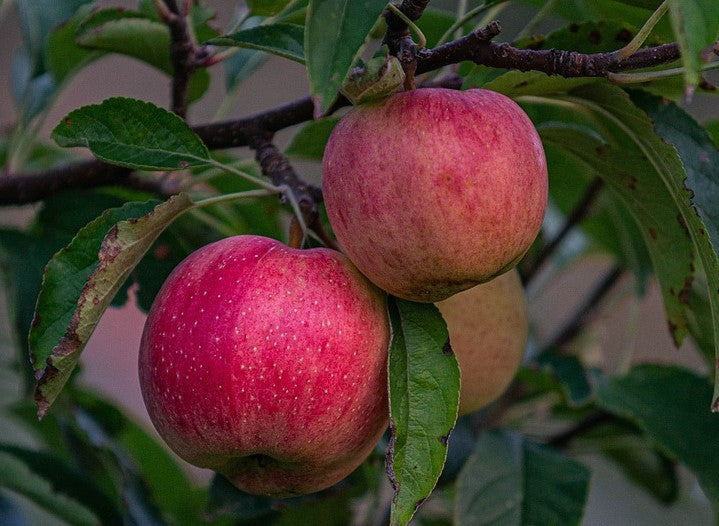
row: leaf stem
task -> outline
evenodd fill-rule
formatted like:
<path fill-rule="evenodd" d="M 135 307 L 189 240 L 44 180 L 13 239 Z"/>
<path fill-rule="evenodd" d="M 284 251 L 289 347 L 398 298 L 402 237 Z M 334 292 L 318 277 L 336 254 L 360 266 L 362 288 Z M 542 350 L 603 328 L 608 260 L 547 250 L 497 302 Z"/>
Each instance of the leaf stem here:
<path fill-rule="evenodd" d="M 423 49 L 426 47 L 427 41 L 426 37 L 416 24 L 408 17 L 396 6 L 390 2 L 386 5 L 388 9 L 397 16 L 414 32 L 418 39 L 417 45 L 418 49 Z"/>
<path fill-rule="evenodd" d="M 611 81 L 620 84 L 630 84 L 646 82 L 674 76 L 682 75 L 685 71 L 683 67 L 676 67 L 678 68 L 673 68 L 655 71 L 651 71 L 632 73 L 615 73 L 609 72 L 607 76 Z M 719 69 L 719 61 L 705 65 L 700 71 L 706 71 L 715 69 Z"/>
<path fill-rule="evenodd" d="M 232 193 L 215 196 L 203 199 L 193 202 L 193 208 L 198 208 L 231 201 L 247 198 L 268 196 L 280 193 L 281 190 L 278 187 L 277 191 L 264 190 L 252 190 Z"/>
<path fill-rule="evenodd" d="M 639 31 L 629 43 L 617 51 L 618 60 L 623 60 L 635 53 L 642 45 L 644 43 L 655 26 L 666 12 L 668 8 L 668 0 L 664 0 L 656 10 L 652 14 Z"/>
<path fill-rule="evenodd" d="M 257 185 L 266 190 L 273 193 L 280 193 L 283 189 L 234 167 L 234 166 L 221 163 L 213 159 L 209 158 L 210 159 L 204 159 L 204 161 L 215 167 L 238 176 Z"/>
<path fill-rule="evenodd" d="M 190 212 L 193 217 L 226 237 L 230 237 L 238 234 L 234 230 L 211 214 L 201 209 L 192 209 Z"/>

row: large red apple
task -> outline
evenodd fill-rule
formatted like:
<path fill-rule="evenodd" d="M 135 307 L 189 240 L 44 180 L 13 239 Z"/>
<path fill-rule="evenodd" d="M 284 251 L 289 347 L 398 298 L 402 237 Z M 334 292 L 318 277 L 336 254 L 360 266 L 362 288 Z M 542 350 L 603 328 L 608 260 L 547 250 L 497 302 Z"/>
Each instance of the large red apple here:
<path fill-rule="evenodd" d="M 326 249 L 298 250 L 259 236 L 238 236 L 215 242 L 193 253 L 176 268 L 164 284 L 149 313 L 141 343 L 139 365 L 142 392 L 150 417 L 161 436 L 180 457 L 195 465 L 216 470 L 246 492 L 276 496 L 289 496 L 322 490 L 345 477 L 361 463 L 373 449 L 388 423 L 386 366 L 389 332 L 385 295 L 364 278 L 342 253 Z"/>
<path fill-rule="evenodd" d="M 347 256 L 375 284 L 397 296 L 414 301 L 434 302 L 486 281 L 512 267 L 522 257 L 538 233 L 545 211 L 547 199 L 547 168 L 541 141 L 529 118 L 515 102 L 499 93 L 483 90 L 420 89 L 395 94 L 381 102 L 357 106 L 341 119 L 330 136 L 323 159 L 323 192 L 331 225 Z"/>
<path fill-rule="evenodd" d="M 528 318 L 526 300 L 518 273 L 514 269 L 489 281 L 457 294 L 436 304 L 447 323 L 451 345 L 460 367 L 461 383 L 459 410 L 460 415 L 475 411 L 487 405 L 499 397 L 512 381 L 520 365 L 524 353 L 528 335 Z"/>

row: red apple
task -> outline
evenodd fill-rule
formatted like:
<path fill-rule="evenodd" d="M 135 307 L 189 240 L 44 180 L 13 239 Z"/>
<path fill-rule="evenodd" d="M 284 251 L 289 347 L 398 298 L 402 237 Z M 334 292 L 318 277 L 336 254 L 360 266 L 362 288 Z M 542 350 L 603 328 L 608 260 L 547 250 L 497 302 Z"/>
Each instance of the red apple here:
<path fill-rule="evenodd" d="M 148 413 L 161 436 L 180 457 L 195 465 L 217 470 L 245 492 L 275 496 L 289 496 L 322 490 L 345 477 L 369 455 L 388 424 L 386 361 L 390 336 L 385 295 L 364 278 L 342 253 L 326 249 L 298 250 L 259 236 L 236 236 L 219 241 L 194 252 L 177 267 L 164 284 L 149 313 L 141 343 L 139 365 L 141 387 Z"/>
<path fill-rule="evenodd" d="M 516 270 L 512 270 L 486 283 L 471 288 L 436 304 L 447 323 L 451 345 L 460 367 L 461 379 L 459 414 L 463 415 L 480 409 L 498 398 L 511 382 L 519 367 L 525 350 L 528 333 L 528 318 L 526 301 L 522 285 Z"/>
<path fill-rule="evenodd" d="M 515 102 L 499 93 L 483 90 L 420 89 L 396 94 L 380 102 L 357 106 L 341 119 L 330 136 L 323 159 L 323 191 L 330 223 L 346 254 L 371 281 L 394 295 L 414 301 L 434 302 L 488 280 L 512 267 L 522 257 L 538 233 L 546 209 L 547 195 L 547 168 L 541 141 L 529 118 Z"/>

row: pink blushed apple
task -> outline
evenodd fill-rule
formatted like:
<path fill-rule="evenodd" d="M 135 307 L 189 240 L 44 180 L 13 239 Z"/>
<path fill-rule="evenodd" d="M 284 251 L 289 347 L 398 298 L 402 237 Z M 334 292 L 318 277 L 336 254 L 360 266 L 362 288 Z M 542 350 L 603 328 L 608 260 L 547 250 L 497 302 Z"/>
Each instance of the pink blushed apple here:
<path fill-rule="evenodd" d="M 326 249 L 297 250 L 270 239 L 256 236 L 236 236 L 213 243 L 193 253 L 174 270 L 157 296 L 148 317 L 141 342 L 139 365 L 141 387 L 148 412 L 159 433 L 176 453 L 190 463 L 221 472 L 240 489 L 256 494 L 288 496 L 319 491 L 339 481 L 360 465 L 374 447 L 388 424 L 386 361 L 390 335 L 384 294 L 365 279 L 341 253 Z"/>
<path fill-rule="evenodd" d="M 547 168 L 541 141 L 529 118 L 515 102 L 500 93 L 484 90 L 419 89 L 395 94 L 380 102 L 357 106 L 339 121 L 329 139 L 323 159 L 323 191 L 330 223 L 345 253 L 371 281 L 396 296 L 415 301 L 434 302 L 488 280 L 514 266 L 537 236 L 547 204 Z"/>

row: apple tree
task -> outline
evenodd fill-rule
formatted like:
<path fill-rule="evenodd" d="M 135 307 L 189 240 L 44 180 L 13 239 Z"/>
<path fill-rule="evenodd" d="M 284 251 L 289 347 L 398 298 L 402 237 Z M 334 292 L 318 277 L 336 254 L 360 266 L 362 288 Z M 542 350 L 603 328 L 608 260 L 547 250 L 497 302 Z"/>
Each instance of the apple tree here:
<path fill-rule="evenodd" d="M 0 16 L 17 18 L 23 41 L 1 73 L 10 76 L 15 119 L 0 130 L 0 205 L 34 205 L 32 222 L 23 227 L 0 225 L 0 251 L 10 332 L 2 343 L 17 350 L 2 363 L 3 384 L 21 386 L 2 397 L 0 429 L 22 429 L 22 439 L 0 435 L 0 523 L 24 524 L 38 516 L 70 524 L 580 524 L 593 477 L 583 453 L 600 454 L 660 506 L 672 506 L 688 492 L 686 472 L 697 481 L 710 506 L 719 514 L 719 385 L 714 380 L 719 348 L 719 120 L 688 114 L 691 99 L 716 106 L 712 73 L 719 63 L 719 4 L 714 0 L 496 0 L 474 1 L 283 0 L 234 2 L 235 17 L 217 16 L 212 1 L 0 0 Z M 83 386 L 79 359 L 105 310 L 129 304 L 151 313 L 143 339 L 139 371 L 148 410 L 164 442 L 105 397 Z M 632 360 L 636 319 L 625 320 L 620 364 L 608 366 L 591 338 L 591 322 L 618 288 L 636 300 L 658 290 L 668 333 L 682 353 L 694 353 L 698 367 Z M 63 90 L 78 90 L 75 75 L 113 53 L 133 58 L 168 75 L 169 108 L 125 96 L 79 106 L 54 125 L 50 138 L 40 131 Z M 249 115 L 225 115 L 243 85 L 274 55 L 304 66 L 310 93 Z M 554 335 L 540 335 L 532 302 L 550 280 L 570 288 L 567 273 L 576 263 L 596 254 L 610 262 Z M 224 80 L 225 101 L 212 122 L 194 122 L 193 106 Z M 207 485 L 197 483 L 165 444 L 185 459 L 218 472 Z M 290 144 L 279 146 L 277 132 L 291 133 Z"/>

